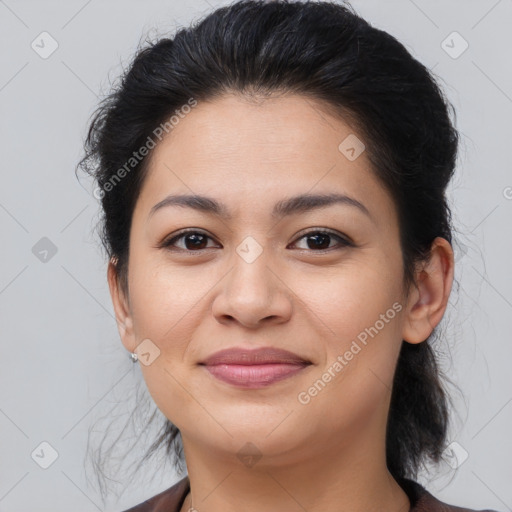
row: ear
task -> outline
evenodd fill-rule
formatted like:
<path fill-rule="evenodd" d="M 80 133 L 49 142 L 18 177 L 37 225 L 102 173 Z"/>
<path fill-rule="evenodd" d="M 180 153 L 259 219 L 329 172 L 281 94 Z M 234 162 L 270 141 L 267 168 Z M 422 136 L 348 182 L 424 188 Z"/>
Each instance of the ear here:
<path fill-rule="evenodd" d="M 129 302 L 121 285 L 115 260 L 111 258 L 108 265 L 107 276 L 111 297 L 113 304 L 117 324 L 120 336 L 123 344 L 128 351 L 134 352 L 137 344 L 134 333 L 130 307 Z"/>
<path fill-rule="evenodd" d="M 420 343 L 426 340 L 441 320 L 446 309 L 453 281 L 454 269 L 454 257 L 452 247 L 446 239 L 438 237 L 432 242 L 430 259 L 420 268 L 415 277 L 416 286 L 412 285 L 406 308 L 402 333 L 402 339 L 407 342 L 415 344 Z"/>

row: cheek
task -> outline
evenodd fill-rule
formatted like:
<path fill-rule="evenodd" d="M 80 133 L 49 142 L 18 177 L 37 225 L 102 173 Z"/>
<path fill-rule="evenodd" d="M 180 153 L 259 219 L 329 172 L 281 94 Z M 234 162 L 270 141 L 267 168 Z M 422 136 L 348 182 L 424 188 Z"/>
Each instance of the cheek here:
<path fill-rule="evenodd" d="M 151 257 L 140 257 L 135 252 L 130 264 L 130 298 L 134 323 L 134 328 L 139 339 L 150 338 L 160 347 L 163 352 L 174 351 L 179 351 L 188 339 L 190 330 L 197 322 L 198 312 L 201 308 L 202 302 L 211 286 L 203 272 L 191 268 L 181 269 L 159 261 L 152 261 Z"/>
<path fill-rule="evenodd" d="M 377 329 L 383 333 L 391 330 L 390 326 L 396 318 L 400 305 L 393 308 L 393 304 L 400 301 L 400 269 L 377 257 L 372 259 L 348 260 L 334 269 L 319 269 L 314 272 L 306 272 L 294 281 L 293 291 L 307 307 L 303 308 L 308 317 L 308 321 L 317 325 L 327 334 L 326 345 L 335 349 L 342 348 L 359 334 L 377 324 Z"/>
<path fill-rule="evenodd" d="M 319 342 L 323 353 L 317 370 L 298 392 L 297 401 L 307 417 L 308 428 L 312 433 L 326 430 L 325 435 L 329 435 L 332 429 L 356 435 L 372 423 L 369 418 L 378 416 L 384 420 L 393 385 L 394 372 L 401 343 L 400 332 L 400 315 L 403 305 L 394 299 L 388 291 L 377 290 L 375 285 L 369 294 L 362 294 L 361 288 L 351 293 L 354 289 L 348 286 L 337 293 L 338 300 L 328 292 L 322 297 L 323 303 L 318 303 L 318 312 L 322 320 L 322 333 L 326 333 Z"/>
<path fill-rule="evenodd" d="M 158 261 L 153 261 L 146 255 L 138 254 L 135 250 L 130 261 L 130 301 L 133 318 L 134 332 L 138 342 L 148 339 L 155 344 L 158 355 L 150 365 L 141 364 L 141 370 L 149 392 L 157 406 L 165 416 L 178 426 L 182 418 L 177 411 L 195 411 L 196 402 L 187 391 L 190 387 L 189 377 L 190 367 L 183 362 L 187 360 L 194 360 L 194 356 L 189 353 L 190 343 L 195 333 L 208 314 L 208 293 L 219 279 L 206 269 L 201 270 L 197 267 L 178 268 Z M 198 420 L 202 418 L 198 410 Z"/>
<path fill-rule="evenodd" d="M 327 276 L 321 274 L 305 276 L 294 290 L 307 306 L 303 310 L 308 322 L 315 326 L 320 349 L 317 353 L 322 353 L 316 377 L 328 382 L 325 387 L 332 398 L 346 400 L 367 400 L 372 394 L 376 400 L 387 386 L 391 387 L 396 360 L 401 344 L 401 312 L 405 306 L 401 303 L 400 286 L 400 267 L 395 269 L 381 260 L 377 259 L 364 265 L 360 262 L 338 268 Z"/>

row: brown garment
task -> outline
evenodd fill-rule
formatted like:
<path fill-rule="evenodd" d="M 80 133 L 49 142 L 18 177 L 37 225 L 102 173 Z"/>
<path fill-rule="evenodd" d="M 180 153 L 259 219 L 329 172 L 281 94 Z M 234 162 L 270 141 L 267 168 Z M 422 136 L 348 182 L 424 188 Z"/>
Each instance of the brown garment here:
<path fill-rule="evenodd" d="M 190 489 L 188 477 L 185 477 L 174 485 L 140 504 L 123 512 L 178 512 L 182 506 L 186 496 Z M 433 496 L 422 486 L 416 482 L 408 479 L 403 479 L 398 482 L 409 498 L 411 505 L 409 512 L 478 512 L 472 509 L 463 508 L 446 504 L 438 500 Z M 483 510 L 482 512 L 497 512 L 492 510 Z"/>

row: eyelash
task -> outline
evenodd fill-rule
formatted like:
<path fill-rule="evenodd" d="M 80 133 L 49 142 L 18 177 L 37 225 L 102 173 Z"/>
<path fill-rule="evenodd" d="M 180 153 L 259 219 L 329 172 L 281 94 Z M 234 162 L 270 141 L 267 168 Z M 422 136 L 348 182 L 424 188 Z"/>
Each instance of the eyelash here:
<path fill-rule="evenodd" d="M 299 236 L 293 243 L 296 243 L 300 240 L 309 236 L 317 234 L 329 235 L 331 237 L 338 239 L 339 246 L 325 249 L 313 250 L 315 249 L 300 249 L 298 250 L 323 254 L 335 250 L 339 250 L 348 247 L 355 247 L 354 243 L 346 237 L 342 236 L 336 232 L 328 229 L 313 229 Z M 192 253 L 199 253 L 206 250 L 211 249 L 211 247 L 195 250 L 186 249 L 173 247 L 174 243 L 179 240 L 190 234 L 197 234 L 202 235 L 212 240 L 214 239 L 206 233 L 202 231 L 194 229 L 189 229 L 182 231 L 163 242 L 160 247 L 169 250 L 174 250 Z"/>

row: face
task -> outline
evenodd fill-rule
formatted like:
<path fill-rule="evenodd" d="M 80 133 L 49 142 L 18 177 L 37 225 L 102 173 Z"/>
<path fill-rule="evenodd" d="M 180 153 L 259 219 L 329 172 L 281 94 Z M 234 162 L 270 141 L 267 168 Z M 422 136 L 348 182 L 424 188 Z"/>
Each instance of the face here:
<path fill-rule="evenodd" d="M 228 95 L 208 103 L 198 103 L 152 151 L 150 166 L 133 213 L 128 270 L 129 295 L 123 295 L 110 283 L 116 310 L 123 318 L 122 341 L 129 351 L 140 349 L 141 369 L 149 391 L 158 407 L 181 431 L 184 442 L 195 443 L 219 454 L 236 453 L 246 442 L 282 461 L 351 441 L 364 434 L 383 435 L 395 364 L 404 334 L 403 273 L 397 214 L 391 197 L 372 172 L 365 151 L 351 151 L 357 134 L 339 118 L 331 117 L 321 104 L 294 94 L 252 103 L 238 96 Z M 306 363 L 293 365 L 290 361 L 244 368 L 234 364 L 215 368 L 199 364 L 220 350 L 238 348 L 249 350 L 262 347 L 287 350 Z M 220 205 L 216 213 L 196 200 L 196 207 L 164 199 L 182 195 L 206 196 Z M 339 194 L 339 201 L 289 201 L 297 195 L 323 196 Z"/>

